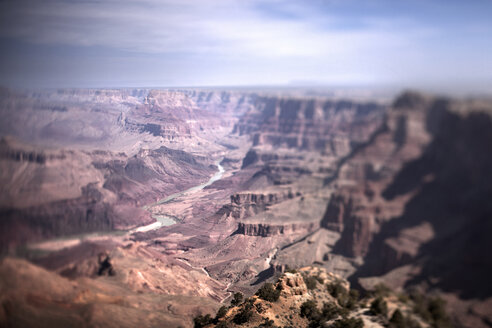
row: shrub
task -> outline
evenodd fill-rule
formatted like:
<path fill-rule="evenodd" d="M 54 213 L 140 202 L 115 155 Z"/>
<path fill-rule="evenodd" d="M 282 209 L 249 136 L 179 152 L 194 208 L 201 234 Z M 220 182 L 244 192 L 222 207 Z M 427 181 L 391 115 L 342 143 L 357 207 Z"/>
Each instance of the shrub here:
<path fill-rule="evenodd" d="M 391 290 L 389 287 L 382 283 L 378 283 L 380 284 L 375 285 L 373 294 L 377 297 L 385 297 L 389 295 L 391 291 Z"/>
<path fill-rule="evenodd" d="M 350 310 L 353 310 L 358 307 L 357 306 L 359 299 L 359 293 L 357 290 L 353 289 L 352 288 L 349 292 L 348 296 L 345 297 L 341 300 L 344 301 L 343 304 L 340 302 L 340 295 L 337 299 L 340 305 Z"/>
<path fill-rule="evenodd" d="M 216 319 L 222 318 L 227 314 L 228 310 L 228 308 L 224 306 L 221 306 L 217 312 L 216 317 Z"/>
<path fill-rule="evenodd" d="M 451 321 L 447 314 L 445 310 L 445 301 L 438 297 L 428 299 L 424 296 L 418 292 L 414 292 L 409 295 L 414 302 L 414 312 L 418 314 L 421 318 L 430 323 L 433 328 L 445 328 L 452 327 Z"/>
<path fill-rule="evenodd" d="M 343 307 L 349 310 L 353 310 L 357 308 L 357 301 L 356 301 L 352 298 L 348 297 L 346 298 L 345 299 L 345 303 L 341 304 Z"/>
<path fill-rule="evenodd" d="M 406 328 L 405 318 L 399 309 L 396 309 L 393 313 L 392 317 L 390 319 L 390 327 L 393 328 Z"/>
<path fill-rule="evenodd" d="M 336 298 L 339 305 L 347 309 L 351 310 L 356 309 L 359 298 L 359 291 L 352 289 L 347 293 L 346 289 L 342 285 L 340 282 L 338 282 L 327 285 L 327 289 L 330 294 L 331 295 Z"/>
<path fill-rule="evenodd" d="M 309 290 L 315 289 L 317 285 L 317 279 L 315 277 L 309 276 L 304 276 L 303 279 L 306 285 Z"/>
<path fill-rule="evenodd" d="M 269 319 L 270 318 L 264 317 L 264 322 L 258 327 L 275 327 L 274 325 L 274 321 Z"/>
<path fill-rule="evenodd" d="M 420 324 L 409 316 L 404 316 L 399 309 L 396 309 L 393 313 L 392 317 L 389 321 L 389 328 L 421 328 Z"/>
<path fill-rule="evenodd" d="M 316 302 L 312 300 L 307 300 L 309 301 L 306 301 L 301 305 L 300 312 L 301 317 L 305 317 L 310 320 L 314 320 L 320 316 L 320 313 L 317 307 L 317 303 Z"/>
<path fill-rule="evenodd" d="M 436 297 L 429 300 L 428 307 L 428 312 L 430 313 L 432 320 L 432 327 L 439 328 L 443 328 L 452 327 L 451 322 L 445 311 L 445 301 L 438 297 Z"/>
<path fill-rule="evenodd" d="M 276 302 L 279 298 L 280 294 L 280 290 L 279 289 L 275 289 L 273 284 L 271 283 L 266 283 L 257 291 L 256 295 L 260 298 L 266 301 L 272 302 Z"/>
<path fill-rule="evenodd" d="M 327 289 L 331 296 L 335 297 L 333 298 L 338 298 L 339 295 L 342 295 L 346 294 L 346 289 L 344 288 L 340 282 L 336 282 L 327 285 Z"/>
<path fill-rule="evenodd" d="M 427 303 L 424 296 L 421 294 L 417 292 L 411 292 L 410 296 L 414 303 L 413 310 L 416 314 L 417 314 L 423 319 L 428 322 L 431 321 L 431 315 L 427 307 Z"/>
<path fill-rule="evenodd" d="M 285 272 L 292 273 L 294 274 L 298 272 L 296 269 L 292 269 L 287 266 Z"/>
<path fill-rule="evenodd" d="M 326 321 L 335 319 L 337 317 L 340 315 L 340 310 L 337 306 L 332 303 L 328 303 L 326 301 L 323 305 L 323 307 L 321 313 L 322 316 Z"/>
<path fill-rule="evenodd" d="M 249 321 L 251 318 L 253 314 L 252 307 L 251 303 L 246 303 L 244 307 L 234 316 L 233 321 L 235 323 L 239 325 L 243 324 Z"/>
<path fill-rule="evenodd" d="M 335 321 L 332 327 L 337 328 L 363 328 L 364 326 L 364 324 L 362 320 L 361 319 L 349 318 L 345 318 Z"/>
<path fill-rule="evenodd" d="M 387 304 L 382 297 L 376 297 L 378 298 L 374 299 L 370 306 L 370 312 L 374 315 L 381 315 L 386 316 L 388 311 L 387 306 Z"/>
<path fill-rule="evenodd" d="M 200 315 L 194 318 L 194 327 L 197 328 L 201 328 L 214 322 L 210 314 L 208 314 L 204 316 Z"/>
<path fill-rule="evenodd" d="M 232 299 L 231 304 L 235 306 L 240 304 L 243 300 L 243 294 L 239 292 L 236 292 L 233 296 L 233 301 Z"/>
<path fill-rule="evenodd" d="M 257 303 L 255 304 L 256 310 L 259 313 L 261 313 L 265 312 L 265 309 L 264 309 L 262 304 L 261 303 Z"/>
<path fill-rule="evenodd" d="M 359 291 L 354 289 L 350 289 L 349 293 L 349 297 L 355 301 L 357 302 L 359 300 L 360 296 L 360 295 Z"/>
<path fill-rule="evenodd" d="M 222 321 L 218 322 L 218 323 L 215 328 L 229 328 L 230 326 L 227 322 L 223 321 Z"/>

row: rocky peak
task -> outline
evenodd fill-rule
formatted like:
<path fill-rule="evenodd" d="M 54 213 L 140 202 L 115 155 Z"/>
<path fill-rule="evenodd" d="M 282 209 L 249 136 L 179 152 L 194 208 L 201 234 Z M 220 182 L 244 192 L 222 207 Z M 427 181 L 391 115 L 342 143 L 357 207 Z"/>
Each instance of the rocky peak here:
<path fill-rule="evenodd" d="M 444 327 L 443 323 L 449 325 L 450 321 L 443 309 L 443 303 L 438 298 L 427 298 L 419 294 L 400 294 L 399 298 L 395 293 L 383 285 L 378 285 L 364 298 L 360 300 L 358 291 L 350 289 L 349 283 L 340 277 L 321 268 L 315 267 L 305 267 L 300 269 L 284 273 L 274 284 L 266 283 L 252 296 L 243 300 L 240 293 L 236 294 L 232 303 L 229 307 L 223 306 L 214 317 L 209 314 L 204 316 L 200 315 L 194 319 L 195 327 L 350 327 L 370 327 L 374 328 L 387 327 Z"/>

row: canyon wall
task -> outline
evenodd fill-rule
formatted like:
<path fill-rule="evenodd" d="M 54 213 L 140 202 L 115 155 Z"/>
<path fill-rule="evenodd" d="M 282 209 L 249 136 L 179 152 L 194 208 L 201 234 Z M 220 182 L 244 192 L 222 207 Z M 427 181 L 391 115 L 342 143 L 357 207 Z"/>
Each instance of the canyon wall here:
<path fill-rule="evenodd" d="M 338 179 L 332 180 L 338 187 L 330 201 L 321 224 L 324 228 L 341 232 L 341 237 L 334 248 L 334 252 L 349 257 L 362 257 L 364 262 L 352 277 L 352 281 L 368 277 L 388 275 L 385 283 L 409 287 L 423 284 L 428 288 L 457 294 L 464 299 L 485 299 L 492 296 L 492 290 L 483 284 L 492 264 L 486 253 L 492 245 L 486 233 L 491 231 L 490 219 L 492 212 L 488 199 L 492 196 L 490 169 L 492 159 L 488 150 L 492 145 L 492 121 L 489 101 L 473 100 L 455 101 L 412 93 L 406 93 L 396 99 L 387 117 L 387 131 L 376 136 L 373 142 L 358 150 L 341 167 Z M 415 272 L 406 276 L 402 272 Z M 466 310 L 462 310 L 462 315 L 466 318 Z"/>
<path fill-rule="evenodd" d="M 256 99 L 255 107 L 244 115 L 240 121 L 234 126 L 234 131 L 240 135 L 249 133 L 253 139 L 253 146 L 269 145 L 277 147 L 297 148 L 304 150 L 314 150 L 339 156 L 349 151 L 351 144 L 364 141 L 372 131 L 373 126 L 378 124 L 385 106 L 374 102 L 356 102 L 345 100 L 326 100 L 322 99 L 269 97 L 264 96 Z"/>

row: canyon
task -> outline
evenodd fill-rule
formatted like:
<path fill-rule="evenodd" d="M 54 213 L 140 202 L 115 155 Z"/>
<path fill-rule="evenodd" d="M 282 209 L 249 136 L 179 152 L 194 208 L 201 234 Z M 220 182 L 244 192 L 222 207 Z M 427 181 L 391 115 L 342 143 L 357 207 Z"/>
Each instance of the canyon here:
<path fill-rule="evenodd" d="M 492 264 L 487 252 L 491 247 L 492 216 L 491 199 L 492 100 L 485 98 L 456 99 L 409 91 L 395 96 L 363 96 L 332 93 L 313 94 L 303 90 L 191 89 L 103 89 L 22 90 L 0 89 L 0 257 L 0 325 L 28 327 L 43 321 L 46 326 L 193 326 L 193 317 L 213 313 L 223 304 L 228 304 L 238 291 L 250 297 L 265 283 L 283 277 L 291 270 L 309 266 L 348 281 L 352 287 L 368 293 L 382 283 L 396 291 L 418 290 L 445 299 L 455 327 L 490 327 L 492 322 L 492 293 L 488 279 Z"/>

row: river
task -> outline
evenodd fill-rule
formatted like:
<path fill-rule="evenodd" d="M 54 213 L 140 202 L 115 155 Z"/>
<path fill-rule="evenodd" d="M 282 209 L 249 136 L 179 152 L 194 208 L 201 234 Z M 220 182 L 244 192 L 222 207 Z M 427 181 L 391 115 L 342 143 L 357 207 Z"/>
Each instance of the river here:
<path fill-rule="evenodd" d="M 225 171 L 221 164 L 220 165 L 221 160 L 219 160 L 214 164 L 217 166 L 218 170 L 208 181 L 204 183 L 190 188 L 184 191 L 179 192 L 171 195 L 152 204 L 143 207 L 143 209 L 148 210 L 156 206 L 168 203 L 177 198 L 187 194 L 193 193 L 197 191 L 201 190 L 217 181 L 221 179 Z M 157 229 L 163 226 L 169 226 L 175 224 L 176 220 L 171 216 L 161 213 L 156 214 L 152 212 L 152 217 L 157 221 L 145 226 L 138 227 L 130 231 L 131 233 L 136 232 L 143 232 Z"/>
<path fill-rule="evenodd" d="M 147 225 L 128 230 L 122 230 L 86 233 L 56 238 L 41 242 L 28 245 L 27 248 L 32 250 L 51 251 L 55 251 L 67 247 L 75 246 L 76 245 L 87 239 L 95 239 L 108 236 L 122 236 L 138 232 L 144 232 L 154 230 L 164 226 L 169 226 L 176 223 L 176 219 L 164 213 L 152 214 L 152 216 L 156 221 Z M 149 210 L 153 207 L 167 203 L 181 196 L 199 191 L 221 179 L 225 171 L 221 164 L 219 159 L 215 164 L 219 170 L 206 182 L 201 184 L 171 195 L 152 204 L 142 207 L 146 210 Z"/>

